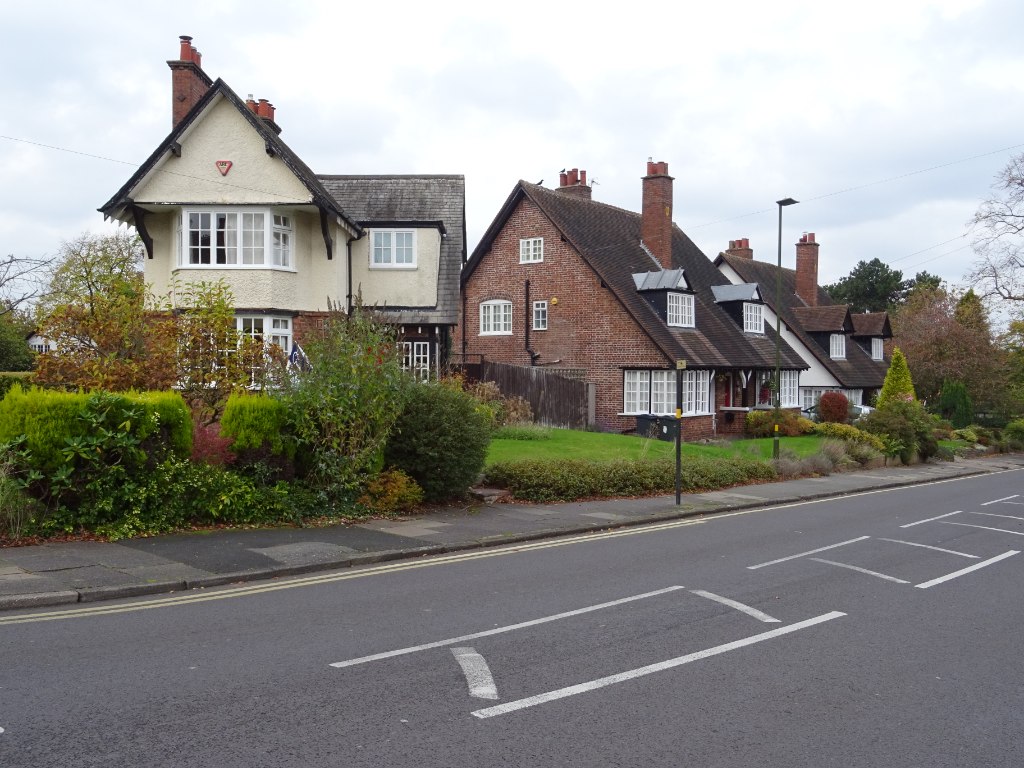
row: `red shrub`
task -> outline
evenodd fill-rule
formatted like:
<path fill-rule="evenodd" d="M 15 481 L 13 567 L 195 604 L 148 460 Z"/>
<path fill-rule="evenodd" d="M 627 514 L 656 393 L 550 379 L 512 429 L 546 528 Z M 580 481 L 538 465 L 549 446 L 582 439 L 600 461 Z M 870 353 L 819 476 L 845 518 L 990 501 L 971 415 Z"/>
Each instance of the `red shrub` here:
<path fill-rule="evenodd" d="M 846 396 L 838 392 L 826 392 L 821 395 L 818 406 L 819 421 L 833 423 L 847 423 L 849 415 L 849 402 Z"/>
<path fill-rule="evenodd" d="M 191 457 L 193 462 L 206 464 L 212 466 L 225 466 L 230 464 L 235 460 L 235 456 L 229 449 L 232 439 L 228 437 L 220 437 L 220 423 L 204 424 L 193 422 L 193 445 Z"/>

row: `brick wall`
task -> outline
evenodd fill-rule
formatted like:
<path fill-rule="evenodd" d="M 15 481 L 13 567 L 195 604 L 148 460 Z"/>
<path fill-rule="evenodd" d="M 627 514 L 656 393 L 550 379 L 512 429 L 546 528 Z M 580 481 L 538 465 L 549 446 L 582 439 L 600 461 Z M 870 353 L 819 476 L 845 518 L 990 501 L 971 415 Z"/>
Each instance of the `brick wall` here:
<path fill-rule="evenodd" d="M 669 361 L 644 334 L 600 280 L 531 201 L 521 201 L 494 242 L 491 251 L 482 258 L 465 287 L 466 353 L 484 355 L 488 360 L 529 366 L 530 356 L 526 349 L 524 329 L 532 322 L 532 301 L 548 301 L 548 331 L 530 331 L 530 347 L 538 354 L 537 365 L 585 369 L 586 379 L 596 385 L 596 420 L 600 429 L 622 431 L 635 429 L 635 417 L 619 415 L 623 407 L 623 367 L 665 368 Z M 512 336 L 479 336 L 480 303 L 492 299 L 512 301 Z M 542 263 L 519 264 L 519 238 L 544 237 L 544 259 Z M 688 440 L 711 436 L 711 417 L 686 418 L 683 428 Z M 525 281 L 530 280 L 530 308 L 526 306 Z M 457 350 L 462 344 L 462 327 L 454 335 Z"/>

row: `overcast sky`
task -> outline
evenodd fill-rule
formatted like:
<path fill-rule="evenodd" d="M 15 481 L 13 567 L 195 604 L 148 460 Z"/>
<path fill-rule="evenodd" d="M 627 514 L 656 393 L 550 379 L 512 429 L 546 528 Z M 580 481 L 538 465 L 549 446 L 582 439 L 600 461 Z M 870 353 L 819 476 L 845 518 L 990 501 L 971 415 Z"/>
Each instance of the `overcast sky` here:
<path fill-rule="evenodd" d="M 776 260 L 777 200 L 791 195 L 801 203 L 784 211 L 783 265 L 793 266 L 795 241 L 805 230 L 818 233 L 821 283 L 840 279 L 858 261 L 877 257 L 910 276 L 924 269 L 958 285 L 973 261 L 965 226 L 1010 155 L 1024 151 L 1024 4 L 1017 0 L 861 0 L 857 3 L 802 2 L 542 3 L 298 3 L 221 0 L 161 4 L 39 1 L 4 5 L 0 115 L 0 253 L 36 257 L 54 253 L 63 240 L 106 227 L 97 211 L 170 131 L 170 60 L 178 58 L 178 35 L 191 34 L 211 78 L 221 77 L 243 98 L 248 94 L 274 102 L 283 138 L 317 174 L 457 173 L 466 177 L 469 248 L 473 248 L 519 178 L 555 187 L 560 168 L 583 168 L 594 182 L 594 199 L 638 211 L 647 158 L 666 161 L 675 180 L 675 221 L 712 258 L 732 239 L 749 236 L 757 259 Z"/>

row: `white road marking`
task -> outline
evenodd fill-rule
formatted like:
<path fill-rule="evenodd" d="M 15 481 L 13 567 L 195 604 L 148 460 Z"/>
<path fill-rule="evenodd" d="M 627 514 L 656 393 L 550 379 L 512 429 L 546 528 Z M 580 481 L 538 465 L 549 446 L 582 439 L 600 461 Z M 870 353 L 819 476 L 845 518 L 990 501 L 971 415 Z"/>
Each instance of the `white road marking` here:
<path fill-rule="evenodd" d="M 1016 494 L 1009 496 L 983 503 L 979 506 L 986 506 L 1010 500 L 1011 499 L 1018 498 L 1020 494 Z"/>
<path fill-rule="evenodd" d="M 919 543 L 880 537 L 879 540 L 912 546 L 960 556 L 972 559 L 977 559 L 980 557 L 975 555 L 929 545 Z"/>
<path fill-rule="evenodd" d="M 718 512 L 708 517 L 678 519 L 672 521 L 555 538 L 532 543 L 521 543 L 505 546 L 471 550 L 450 555 L 443 555 L 376 566 L 359 566 L 342 573 L 332 571 L 314 576 L 256 582 L 244 585 L 228 585 L 221 589 L 193 587 L 183 594 L 124 603 L 119 602 L 85 608 L 57 609 L 39 613 L 28 613 L 0 616 L 0 625 L 34 623 L 117 614 L 253 596 L 281 590 L 328 584 L 353 579 L 387 575 L 400 571 L 456 564 L 469 560 L 506 556 L 536 550 L 595 542 L 618 537 L 640 535 L 703 524 L 733 517 L 779 511 L 872 495 L 897 493 L 935 485 L 977 480 L 979 475 L 969 475 L 894 487 L 851 493 L 838 497 L 800 501 L 729 512 Z M 1022 471 L 1022 467 L 987 472 L 986 477 Z"/>
<path fill-rule="evenodd" d="M 978 563 L 947 575 L 916 585 L 917 588 L 925 589 L 945 582 L 995 563 L 1020 553 L 1019 551 L 1010 550 L 1000 555 Z"/>
<path fill-rule="evenodd" d="M 926 519 L 922 520 L 912 523 L 900 526 L 901 529 L 911 527 L 925 523 L 941 519 L 947 517 L 959 514 L 962 512 L 960 511 L 956 511 L 949 513 Z"/>
<path fill-rule="evenodd" d="M 481 719 L 489 718 L 536 706 L 556 700 L 569 697 L 667 670 L 765 641 L 835 619 L 847 615 L 841 612 L 835 611 L 826 614 L 745 638 L 675 658 L 579 684 L 537 695 L 474 711 L 470 714 Z"/>
<path fill-rule="evenodd" d="M 864 536 L 831 545 L 819 548 L 767 562 L 747 567 L 747 569 L 753 570 L 802 557 L 824 551 L 840 547 L 870 538 L 870 536 Z"/>
<path fill-rule="evenodd" d="M 852 565 L 824 559 L 816 558 L 809 558 L 813 561 L 838 567 L 854 571 L 897 583 L 906 584 L 911 583 L 908 581 L 874 571 Z"/>
<path fill-rule="evenodd" d="M 780 620 L 752 607 L 734 600 L 705 591 L 701 590 L 691 590 L 691 592 L 697 595 L 733 608 L 765 623 L 781 623 Z"/>
<path fill-rule="evenodd" d="M 986 516 L 990 516 L 1000 518 L 1012 519 L 1020 521 L 1024 521 L 1024 517 L 1008 515 L 1003 515 L 994 513 L 974 512 L 969 512 L 970 514 Z"/>
<path fill-rule="evenodd" d="M 498 695 L 493 677 L 484 658 L 471 647 L 459 647 L 450 649 L 466 677 L 470 695 L 479 698 L 497 700 Z"/>
<path fill-rule="evenodd" d="M 1 726 L 0 728 L 0 734 L 3 734 L 4 732 L 4 730 Z"/>
<path fill-rule="evenodd" d="M 496 635 L 576 616 L 599 610 L 661 595 L 685 588 L 681 586 L 672 586 L 667 588 L 578 609 L 479 632 L 371 655 L 329 664 L 337 669 L 413 653 L 425 650 L 452 645 L 470 640 Z"/>
<path fill-rule="evenodd" d="M 1016 535 L 1024 535 L 1024 532 L 979 525 L 943 521 L 944 524 L 955 525 L 963 527 L 968 527 L 1005 533 Z"/>

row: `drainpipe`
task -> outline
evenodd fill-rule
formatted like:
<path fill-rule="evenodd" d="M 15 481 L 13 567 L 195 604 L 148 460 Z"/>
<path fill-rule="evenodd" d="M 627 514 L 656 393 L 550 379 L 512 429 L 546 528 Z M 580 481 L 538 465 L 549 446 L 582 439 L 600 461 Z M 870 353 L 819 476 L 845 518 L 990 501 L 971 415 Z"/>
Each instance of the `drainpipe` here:
<path fill-rule="evenodd" d="M 526 280 L 524 284 L 525 307 L 524 314 L 524 326 L 525 330 L 524 337 L 524 343 L 525 349 L 530 357 L 530 365 L 536 367 L 540 354 L 533 351 L 530 346 L 530 331 L 532 319 L 531 314 L 530 291 L 530 281 Z"/>
<path fill-rule="evenodd" d="M 346 298 L 346 314 L 350 316 L 352 309 L 352 243 L 355 238 L 349 237 L 346 244 L 347 250 L 347 279 L 348 286 Z"/>

